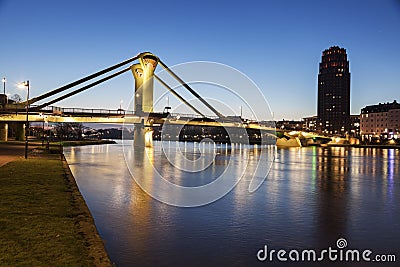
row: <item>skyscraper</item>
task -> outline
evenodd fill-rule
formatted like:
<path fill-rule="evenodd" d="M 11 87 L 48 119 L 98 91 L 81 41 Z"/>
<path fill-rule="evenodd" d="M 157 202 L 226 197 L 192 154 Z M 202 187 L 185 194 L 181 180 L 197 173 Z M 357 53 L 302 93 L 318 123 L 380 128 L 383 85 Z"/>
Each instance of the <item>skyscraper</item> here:
<path fill-rule="evenodd" d="M 317 113 L 318 119 L 318 130 L 332 134 L 344 134 L 349 131 L 350 125 L 350 81 L 349 62 L 347 59 L 346 49 L 337 46 L 333 46 L 328 49 L 323 51 L 322 56 L 322 60 L 319 66 L 318 83 L 318 109 Z"/>

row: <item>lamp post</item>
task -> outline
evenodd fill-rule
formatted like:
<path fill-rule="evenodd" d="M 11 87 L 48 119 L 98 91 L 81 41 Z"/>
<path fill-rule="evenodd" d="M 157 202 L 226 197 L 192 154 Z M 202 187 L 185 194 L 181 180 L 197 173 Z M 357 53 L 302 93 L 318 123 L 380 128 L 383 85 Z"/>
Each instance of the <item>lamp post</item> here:
<path fill-rule="evenodd" d="M 39 116 L 43 119 L 42 122 L 42 146 L 44 146 L 45 134 L 45 123 L 46 115 L 45 117 L 44 113 L 40 112 L 42 113 L 39 113 Z"/>
<path fill-rule="evenodd" d="M 3 84 L 4 96 L 6 93 L 6 79 L 4 76 L 2 80 Z"/>
<path fill-rule="evenodd" d="M 27 87 L 27 93 L 26 110 L 26 117 L 25 134 L 25 159 L 29 158 L 28 157 L 28 140 L 29 122 L 29 96 L 30 84 L 29 80 L 26 81 L 21 83 L 20 85 L 24 87 Z"/>

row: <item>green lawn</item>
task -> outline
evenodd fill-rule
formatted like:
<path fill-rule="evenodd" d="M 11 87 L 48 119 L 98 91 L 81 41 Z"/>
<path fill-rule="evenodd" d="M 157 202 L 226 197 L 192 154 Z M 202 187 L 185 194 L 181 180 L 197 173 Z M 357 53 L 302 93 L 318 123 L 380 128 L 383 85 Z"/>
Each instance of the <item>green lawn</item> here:
<path fill-rule="evenodd" d="M 18 160 L 10 163 L 0 168 L 0 266 L 91 266 L 98 265 L 89 254 L 87 239 L 81 230 L 78 218 L 82 217 L 82 211 L 76 204 L 72 192 L 73 191 L 66 177 L 61 161 L 56 159 L 30 159 L 28 160 Z M 107 258 L 102 266 L 110 266 Z"/>

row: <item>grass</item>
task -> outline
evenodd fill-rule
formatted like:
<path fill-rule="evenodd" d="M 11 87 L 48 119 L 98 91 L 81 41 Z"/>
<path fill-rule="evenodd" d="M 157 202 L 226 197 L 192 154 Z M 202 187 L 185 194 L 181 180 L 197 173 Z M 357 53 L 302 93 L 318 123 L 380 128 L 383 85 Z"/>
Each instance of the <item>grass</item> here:
<path fill-rule="evenodd" d="M 92 266 L 96 265 L 109 266 L 108 258 L 101 264 L 96 263 L 90 253 L 87 240 L 80 226 L 82 217 L 88 216 L 76 203 L 73 193 L 74 189 L 68 181 L 62 160 L 35 158 L 31 159 L 14 161 L 0 168 L 0 266 Z"/>

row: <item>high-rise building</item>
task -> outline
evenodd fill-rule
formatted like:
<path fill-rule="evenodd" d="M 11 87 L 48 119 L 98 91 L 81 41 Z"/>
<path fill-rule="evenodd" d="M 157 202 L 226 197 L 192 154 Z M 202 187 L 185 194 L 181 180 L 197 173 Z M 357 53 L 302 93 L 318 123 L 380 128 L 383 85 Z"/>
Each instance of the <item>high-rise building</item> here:
<path fill-rule="evenodd" d="M 318 101 L 317 118 L 318 116 L 317 129 L 320 131 L 331 134 L 339 134 L 343 135 L 350 131 L 350 81 L 349 62 L 347 59 L 346 49 L 337 46 L 333 46 L 328 49 L 323 51 L 322 56 L 322 60 L 319 66 L 318 83 Z"/>

